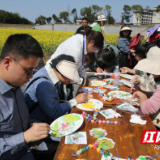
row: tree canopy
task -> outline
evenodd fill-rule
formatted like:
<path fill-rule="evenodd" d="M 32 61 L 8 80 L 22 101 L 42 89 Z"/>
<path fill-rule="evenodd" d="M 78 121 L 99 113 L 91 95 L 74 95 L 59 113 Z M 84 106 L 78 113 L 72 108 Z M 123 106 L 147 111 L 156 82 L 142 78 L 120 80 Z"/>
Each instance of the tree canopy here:
<path fill-rule="evenodd" d="M 143 8 L 141 5 L 133 5 L 131 8 L 133 11 L 135 15 L 137 22 L 138 24 L 138 20 L 140 22 L 142 18 L 144 9 Z"/>
<path fill-rule="evenodd" d="M 128 22 L 129 24 L 131 15 L 130 13 L 131 11 L 131 7 L 128 5 L 124 5 L 123 10 L 123 12 L 121 14 L 121 22 L 124 23 L 124 21 Z"/>
<path fill-rule="evenodd" d="M 12 13 L 4 10 L 0 10 L 0 23 L 16 24 L 32 24 L 30 23 L 32 22 L 27 19 L 23 17 L 21 17 L 19 13 Z"/>

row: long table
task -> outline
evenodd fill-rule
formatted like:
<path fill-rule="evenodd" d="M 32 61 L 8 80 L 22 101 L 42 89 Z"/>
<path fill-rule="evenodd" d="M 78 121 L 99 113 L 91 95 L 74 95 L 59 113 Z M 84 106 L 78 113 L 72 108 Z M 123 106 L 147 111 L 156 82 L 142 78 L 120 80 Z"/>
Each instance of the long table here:
<path fill-rule="evenodd" d="M 143 131 L 146 130 L 156 130 L 155 126 L 153 125 L 152 121 L 149 116 L 147 116 L 143 117 L 143 120 L 147 120 L 147 124 L 145 125 L 133 124 L 129 122 L 131 115 L 121 111 L 116 111 L 122 115 L 122 124 L 96 124 L 84 119 L 84 122 L 82 126 L 78 131 L 85 131 L 87 134 L 87 143 L 88 145 L 94 143 L 97 139 L 91 136 L 90 137 L 89 131 L 93 128 L 101 128 L 106 130 L 107 132 L 107 138 L 111 138 L 115 143 L 115 145 L 113 149 L 109 149 L 109 151 L 114 155 L 112 156 L 117 157 L 116 148 L 118 149 L 119 157 L 122 158 L 127 159 L 128 156 L 132 156 L 134 160 L 135 159 L 137 158 L 141 155 L 148 155 L 153 157 L 154 156 L 160 153 L 160 151 L 154 149 L 155 145 L 153 144 L 140 144 L 141 139 Z M 87 145 L 69 144 L 64 144 L 65 137 L 62 137 L 55 156 L 53 160 L 69 160 L 82 159 L 84 158 L 88 160 L 101 160 L 102 155 L 94 149 L 90 149 L 76 157 L 71 156 L 73 152 L 75 152 L 80 149 L 85 147 Z M 123 103 L 122 100 L 118 100 L 118 99 L 111 102 L 103 101 L 98 93 L 93 93 L 93 98 L 100 100 L 104 105 L 102 109 L 100 110 L 104 110 L 113 106 L 111 105 L 117 105 Z M 79 108 L 74 107 L 71 112 L 71 113 L 75 113 L 82 114 L 82 110 L 78 109 Z M 131 88 L 129 88 L 125 86 L 120 86 L 120 90 L 124 91 Z M 104 119 L 104 117 L 100 114 L 99 113 L 97 119 Z M 93 111 L 85 111 L 91 115 L 93 115 Z M 110 91 L 112 90 L 109 89 L 105 89 L 108 90 L 104 93 L 106 94 Z M 160 160 L 160 156 L 156 158 L 158 159 L 156 160 Z M 116 119 L 112 119 L 110 120 L 114 120 Z"/>

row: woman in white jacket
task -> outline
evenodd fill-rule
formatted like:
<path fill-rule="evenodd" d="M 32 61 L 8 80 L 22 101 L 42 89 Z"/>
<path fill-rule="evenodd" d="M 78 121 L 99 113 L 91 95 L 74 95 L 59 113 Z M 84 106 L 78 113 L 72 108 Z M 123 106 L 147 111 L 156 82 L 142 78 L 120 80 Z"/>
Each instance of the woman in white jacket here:
<path fill-rule="evenodd" d="M 80 76 L 86 78 L 87 76 L 85 70 L 83 66 L 84 60 L 84 55 L 88 54 L 95 51 L 96 50 L 102 50 L 103 46 L 103 43 L 104 39 L 102 33 L 92 30 L 91 29 L 89 26 L 86 30 L 85 35 L 79 34 L 77 34 L 69 38 L 60 44 L 54 53 L 51 57 L 51 59 L 46 63 L 50 63 L 50 61 L 56 57 L 61 54 L 64 54 L 73 56 L 75 60 L 77 65 L 78 65 L 78 72 Z"/>

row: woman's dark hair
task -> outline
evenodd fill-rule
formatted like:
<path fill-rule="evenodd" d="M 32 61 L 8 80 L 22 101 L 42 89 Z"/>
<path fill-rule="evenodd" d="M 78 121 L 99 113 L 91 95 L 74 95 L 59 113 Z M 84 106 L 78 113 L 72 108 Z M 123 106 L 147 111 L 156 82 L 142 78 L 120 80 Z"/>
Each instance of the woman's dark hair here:
<path fill-rule="evenodd" d="M 94 46 L 100 49 L 101 51 L 103 49 L 104 39 L 104 38 L 101 32 L 96 31 L 92 30 L 93 29 L 89 26 L 86 26 L 85 28 L 85 32 L 86 38 L 88 42 L 92 40 L 94 40 L 95 41 Z"/>
<path fill-rule="evenodd" d="M 146 58 L 146 46 L 148 45 L 144 44 L 143 45 L 137 46 L 135 50 L 135 54 L 141 58 L 143 59 Z"/>
<path fill-rule="evenodd" d="M 56 65 L 57 67 L 58 63 L 64 60 L 72 62 L 76 63 L 75 62 L 75 58 L 74 60 L 73 56 L 63 54 L 56 57 L 57 58 L 52 59 L 50 64 L 52 68 L 53 68 L 58 72 L 60 73 L 57 68 Z"/>
<path fill-rule="evenodd" d="M 9 36 L 6 41 L 2 49 L 1 56 L 3 58 L 7 56 L 11 56 L 17 59 L 20 58 L 26 59 L 31 55 L 42 58 L 43 57 L 43 53 L 42 49 L 40 45 L 37 41 L 36 39 L 35 39 L 31 36 L 27 34 L 16 34 Z"/>
<path fill-rule="evenodd" d="M 119 34 L 119 38 L 123 37 L 123 31 L 120 31 Z M 125 27 L 129 27 L 130 29 L 130 26 L 128 25 L 122 24 L 121 29 Z M 130 36 L 132 31 L 129 30 L 129 33 L 127 37 L 128 39 Z"/>
<path fill-rule="evenodd" d="M 115 53 L 113 49 L 113 48 L 108 45 L 103 49 L 102 54 L 102 59 L 104 62 L 105 63 L 108 65 L 112 64 L 115 60 L 116 56 L 115 57 Z"/>
<path fill-rule="evenodd" d="M 89 54 L 85 55 L 84 59 L 84 63 L 93 64 L 94 63 L 96 59 L 95 54 L 94 52 L 90 53 L 87 53 Z"/>

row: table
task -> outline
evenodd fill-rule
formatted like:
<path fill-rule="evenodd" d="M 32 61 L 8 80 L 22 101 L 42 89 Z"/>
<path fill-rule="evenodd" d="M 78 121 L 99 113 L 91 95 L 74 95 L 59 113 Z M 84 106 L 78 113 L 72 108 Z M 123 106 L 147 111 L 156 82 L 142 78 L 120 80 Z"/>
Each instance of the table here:
<path fill-rule="evenodd" d="M 97 139 L 89 135 L 89 131 L 93 128 L 101 128 L 106 130 L 107 132 L 107 138 L 111 138 L 115 143 L 115 145 L 113 149 L 109 149 L 109 151 L 114 155 L 112 156 L 117 157 L 116 148 L 117 148 L 119 153 L 119 157 L 122 158 L 127 159 L 128 156 L 132 156 L 134 160 L 135 159 L 137 158 L 141 155 L 148 155 L 154 157 L 152 156 L 158 155 L 160 151 L 156 150 L 154 150 L 155 145 L 153 144 L 140 144 L 141 139 L 143 131 L 146 130 L 156 130 L 155 126 L 153 125 L 152 121 L 149 116 L 146 116 L 142 119 L 147 120 L 147 124 L 145 125 L 132 124 L 129 122 L 130 118 L 130 115 L 126 113 L 121 111 L 116 111 L 122 115 L 122 125 L 120 124 L 96 124 L 84 119 L 84 122 L 82 126 L 78 131 L 85 131 L 87 134 L 87 144 L 91 144 L 95 142 L 96 140 Z M 101 160 L 102 155 L 94 149 L 90 149 L 76 157 L 72 157 L 72 153 L 82 148 L 87 145 L 68 144 L 64 144 L 65 137 L 64 136 L 61 140 L 56 153 L 54 160 L 71 160 L 80 159 L 84 158 L 88 160 Z M 100 95 L 97 93 L 93 93 L 93 98 L 100 100 L 103 102 L 104 106 L 102 109 L 112 108 L 112 105 L 117 105 L 122 103 L 122 101 L 120 100 L 115 100 L 111 102 L 103 101 L 102 101 Z M 71 112 L 72 113 L 77 113 L 82 114 L 82 110 L 78 109 L 79 108 L 74 107 Z M 120 86 L 121 91 L 127 91 L 124 89 L 131 89 L 125 86 Z M 104 118 L 101 114 L 97 114 L 99 119 L 104 119 Z M 93 111 L 85 111 L 88 113 L 92 115 L 93 115 Z M 106 94 L 112 90 L 108 89 L 105 93 Z M 158 159 L 156 160 L 160 160 L 160 156 L 156 158 Z M 114 120 L 116 119 L 112 119 L 110 120 Z"/>

